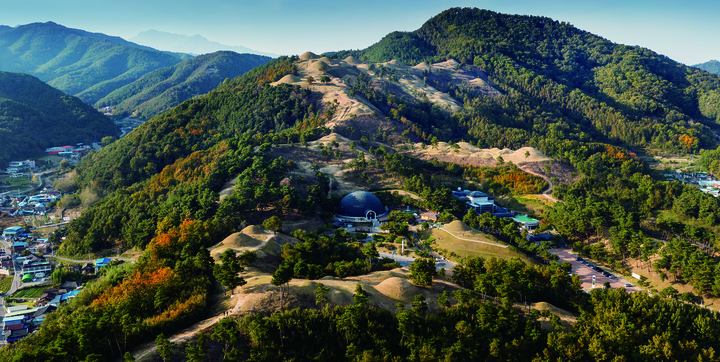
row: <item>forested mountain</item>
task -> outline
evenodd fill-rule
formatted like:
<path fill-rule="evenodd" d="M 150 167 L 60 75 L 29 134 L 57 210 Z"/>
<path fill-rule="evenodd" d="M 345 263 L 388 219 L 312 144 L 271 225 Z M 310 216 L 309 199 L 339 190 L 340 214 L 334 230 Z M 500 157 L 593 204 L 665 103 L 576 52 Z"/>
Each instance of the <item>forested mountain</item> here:
<path fill-rule="evenodd" d="M 132 114 L 137 118 L 149 119 L 175 106 L 188 99 L 205 94 L 218 86 L 223 80 L 237 77 L 251 69 L 268 62 L 271 58 L 263 56 L 250 54 L 240 54 L 229 51 L 221 51 L 185 60 L 173 66 L 156 70 L 149 73 L 137 80 L 114 91 L 100 100 L 95 104 L 96 108 L 112 106 L 114 115 L 125 116 Z"/>
<path fill-rule="evenodd" d="M 0 32 L 0 70 L 25 73 L 35 76 L 54 87 L 68 94 L 77 96 L 87 103 L 92 104 L 116 89 L 134 81 L 143 75 L 153 70 L 174 65 L 181 61 L 180 55 L 175 55 L 132 43 L 120 38 L 68 28 L 51 22 L 23 25 Z"/>
<path fill-rule="evenodd" d="M 711 73 L 720 74 L 720 61 L 715 60 L 710 60 L 710 61 L 703 63 L 694 65 L 692 66 L 706 71 Z"/>
<path fill-rule="evenodd" d="M 328 197 L 336 168 L 354 172 L 370 188 L 378 185 L 363 171 L 372 167 L 405 191 L 421 194 L 432 210 L 455 217 L 522 252 L 529 252 L 528 242 L 512 222 L 463 208 L 450 193 L 468 181 L 499 192 L 502 182 L 528 178 L 516 166 L 496 157 L 496 173 L 464 164 L 417 160 L 403 150 L 414 149 L 433 151 L 441 141 L 459 151 L 462 140 L 481 146 L 517 148 L 530 145 L 575 168 L 574 183 L 555 186 L 553 195 L 564 201 L 548 206 L 541 223 L 551 226 L 578 252 L 630 276 L 631 258 L 641 271 L 692 289 L 680 303 L 671 293 L 637 293 L 599 288 L 585 294 L 580 278 L 569 275 L 570 265 L 555 262 L 543 245 L 537 246 L 549 265 L 529 265 L 519 260 L 467 259 L 452 271 L 455 293 L 425 301 L 426 290 L 399 296 L 397 308 L 383 309 L 368 305 L 368 294 L 359 283 L 351 306 L 330 306 L 326 299 L 322 309 L 266 310 L 239 319 L 223 318 L 211 335 L 217 359 L 261 361 L 295 360 L 352 361 L 633 361 L 718 360 L 720 314 L 691 303 L 720 296 L 720 237 L 720 201 L 678 181 L 663 181 L 632 152 L 632 148 L 690 153 L 717 145 L 709 129 L 718 118 L 719 76 L 679 64 L 644 48 L 622 46 L 549 18 L 507 15 L 476 9 L 449 9 L 413 32 L 391 34 L 367 50 L 338 52 L 329 60 L 307 53 L 297 57 L 275 59 L 149 120 L 125 137 L 84 158 L 73 173 L 77 188 L 107 195 L 53 237 L 59 254 L 72 255 L 133 248 L 144 253 L 134 264 L 107 268 L 74 299 L 49 316 L 38 332 L 0 351 L 0 360 L 114 360 L 136 345 L 172 333 L 207 317 L 212 293 L 240 272 L 223 269 L 240 263 L 232 251 L 218 264 L 207 249 L 248 223 L 257 223 L 271 215 L 294 220 L 305 217 L 329 222 L 338 204 Z M 324 227 L 316 230 L 293 229 L 293 239 L 264 261 L 263 287 L 283 297 L 286 288 L 306 299 L 324 294 L 317 278 L 331 275 L 333 284 L 348 275 L 365 273 L 381 263 L 366 263 L 366 250 L 344 230 L 326 234 Z M 298 150 L 339 162 L 328 175 L 314 162 L 302 176 L 290 172 L 313 158 L 286 159 L 271 152 Z M 345 160 L 337 145 L 308 144 L 331 132 L 330 127 L 353 140 L 348 149 L 356 158 Z M 552 302 L 573 313 L 574 324 L 562 324 L 557 314 L 531 309 L 529 302 Z M 203 338 L 183 349 L 190 360 L 206 360 Z M 220 193 L 232 179 L 232 192 L 221 200 Z M 301 288 L 289 287 L 292 279 L 305 279 Z M 710 154 L 701 161 L 718 167 Z M 390 59 L 418 65 L 413 69 Z M 494 173 L 493 183 L 482 178 Z"/>
<path fill-rule="evenodd" d="M 118 134 L 118 129 L 112 121 L 75 97 L 67 95 L 32 76 L 20 73 L 0 72 L 0 164 L 4 164 L 7 160 L 36 156 L 42 153 L 47 147 L 60 146 L 82 142 L 100 141 L 101 137 Z"/>
<path fill-rule="evenodd" d="M 410 65 L 422 62 L 437 62 L 452 58 L 463 64 L 472 64 L 487 72 L 489 77 L 507 96 L 496 100 L 472 99 L 464 103 L 471 112 L 437 128 L 458 138 L 469 135 L 481 140 L 498 140 L 506 146 L 531 144 L 542 149 L 549 149 L 560 140 L 590 140 L 634 147 L 650 147 L 673 151 L 696 152 L 702 148 L 714 148 L 716 144 L 709 129 L 701 124 L 720 121 L 720 77 L 681 64 L 645 48 L 616 44 L 566 23 L 542 17 L 501 14 L 486 10 L 453 8 L 431 19 L 415 32 L 394 32 L 366 50 L 337 52 L 333 56 L 341 59 L 349 55 L 373 62 L 383 62 L 396 59 Z M 457 99 L 464 100 L 462 89 L 454 90 Z M 498 112 L 498 106 L 509 111 Z"/>
<path fill-rule="evenodd" d="M 158 49 L 170 51 L 197 54 L 197 55 L 212 53 L 219 51 L 233 51 L 239 53 L 245 53 L 261 55 L 276 58 L 278 54 L 265 53 L 242 46 L 231 46 L 212 41 L 200 35 L 190 36 L 159 31 L 151 29 L 142 32 L 129 40 L 139 44 L 143 44 Z"/>

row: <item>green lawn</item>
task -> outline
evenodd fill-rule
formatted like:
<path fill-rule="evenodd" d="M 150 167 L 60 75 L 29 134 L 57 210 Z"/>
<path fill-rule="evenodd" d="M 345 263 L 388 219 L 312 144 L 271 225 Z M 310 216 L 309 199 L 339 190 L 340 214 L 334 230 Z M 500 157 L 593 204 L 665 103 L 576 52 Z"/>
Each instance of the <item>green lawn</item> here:
<path fill-rule="evenodd" d="M 424 231 L 420 233 L 421 239 L 425 240 L 429 237 L 434 237 L 433 249 L 439 251 L 441 255 L 452 261 L 459 262 L 463 259 L 479 257 L 486 258 L 493 257 L 507 259 L 514 257 L 518 257 L 527 263 L 535 264 L 535 261 L 523 254 L 503 247 L 496 246 L 459 239 L 442 230 L 436 229 L 432 229 L 429 231 Z M 472 239 L 500 245 L 506 245 L 497 242 L 490 236 L 475 230 L 471 232 L 452 232 L 462 238 Z"/>

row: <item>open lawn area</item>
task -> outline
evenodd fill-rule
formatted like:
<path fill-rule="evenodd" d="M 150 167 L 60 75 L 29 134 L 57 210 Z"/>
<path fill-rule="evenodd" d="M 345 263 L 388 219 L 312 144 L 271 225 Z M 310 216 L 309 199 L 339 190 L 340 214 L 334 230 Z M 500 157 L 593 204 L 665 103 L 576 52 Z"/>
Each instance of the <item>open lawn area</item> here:
<path fill-rule="evenodd" d="M 535 263 L 532 259 L 521 253 L 505 248 L 506 244 L 498 242 L 491 236 L 471 228 L 459 221 L 455 221 L 442 227 L 443 230 L 435 228 L 427 231 L 422 231 L 418 233 L 422 240 L 426 240 L 430 237 L 434 238 L 433 248 L 449 259 L 459 263 L 461 259 L 479 257 L 487 258 L 494 257 L 508 259 L 512 257 L 518 257 L 527 263 Z M 466 239 L 475 240 L 481 242 L 470 241 L 461 239 Z M 489 245 L 484 243 L 494 244 Z"/>

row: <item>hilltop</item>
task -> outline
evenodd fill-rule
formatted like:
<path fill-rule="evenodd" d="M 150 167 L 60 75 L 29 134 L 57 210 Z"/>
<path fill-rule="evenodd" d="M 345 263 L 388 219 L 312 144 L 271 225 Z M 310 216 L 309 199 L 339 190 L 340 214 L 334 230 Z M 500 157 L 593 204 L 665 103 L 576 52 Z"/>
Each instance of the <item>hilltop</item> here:
<path fill-rule="evenodd" d="M 0 165 L 11 159 L 31 157 L 41 154 L 47 147 L 85 142 L 99 141 L 102 137 L 117 134 L 118 130 L 112 121 L 75 97 L 67 95 L 32 76 L 18 73 L 0 72 Z"/>
<path fill-rule="evenodd" d="M 720 74 L 720 61 L 714 60 L 710 60 L 710 61 L 703 63 L 693 65 L 693 67 L 701 69 L 711 73 Z"/>
<path fill-rule="evenodd" d="M 181 61 L 180 55 L 166 53 L 130 42 L 118 37 L 69 28 L 50 22 L 23 25 L 0 31 L 0 70 L 26 73 L 34 76 L 65 93 L 79 97 L 87 103 L 92 104 L 116 89 L 134 81 L 143 75 L 153 70 L 174 65 Z"/>
<path fill-rule="evenodd" d="M 276 54 L 262 52 L 242 46 L 231 46 L 212 41 L 198 34 L 191 36 L 176 34 L 151 29 L 141 32 L 129 40 L 138 44 L 143 44 L 158 49 L 175 52 L 190 53 L 199 55 L 223 51 L 233 51 L 239 53 L 244 53 L 260 55 L 275 58 L 279 56 Z"/>
<path fill-rule="evenodd" d="M 334 52 L 333 57 L 340 59 L 350 56 L 369 62 L 387 62 L 395 59 L 408 65 L 442 62 L 453 58 L 462 68 L 471 65 L 482 69 L 497 88 L 505 95 L 501 102 L 473 100 L 474 115 L 459 117 L 436 126 L 444 132 L 455 132 L 488 142 L 492 146 L 501 148 L 515 145 L 530 144 L 545 151 L 552 149 L 562 153 L 565 145 L 587 140 L 636 148 L 659 149 L 672 152 L 696 152 L 703 148 L 716 148 L 711 131 L 702 124 L 713 124 L 720 108 L 720 103 L 710 101 L 719 97 L 720 77 L 679 63 L 645 48 L 617 44 L 566 23 L 543 17 L 500 14 L 488 10 L 452 8 L 432 18 L 416 31 L 392 33 L 365 50 Z M 468 98 L 462 87 L 442 85 L 459 99 Z"/>
<path fill-rule="evenodd" d="M 429 20 L 417 32 L 393 33 L 367 49 L 323 56 L 310 53 L 272 60 L 150 119 L 125 137 L 84 158 L 71 175 L 81 193 L 100 189 L 107 195 L 61 231 L 60 256 L 129 248 L 144 253 L 132 268 L 107 270 L 66 308 L 61 308 L 38 332 L 1 351 L 5 359 L 48 360 L 62 352 L 71 360 L 116 358 L 132 346 L 210 318 L 217 321 L 229 307 L 245 315 L 241 324 L 225 318 L 217 324 L 227 332 L 211 336 L 218 355 L 237 345 L 257 360 L 383 360 L 379 356 L 406 361 L 425 355 L 428 360 L 537 359 L 616 360 L 699 359 L 713 355 L 720 342 L 710 331 L 720 328 L 718 314 L 692 304 L 718 293 L 717 241 L 711 231 L 720 224 L 720 202 L 691 186 L 656 179 L 634 151 L 692 153 L 718 146 L 710 131 L 719 108 L 711 100 L 720 95 L 720 77 L 679 64 L 647 49 L 618 45 L 564 23 L 541 17 L 506 15 L 478 9 L 450 9 Z M 583 280 L 572 272 L 572 265 L 554 263 L 549 244 L 530 242 L 513 220 L 489 213 L 476 214 L 451 193 L 459 187 L 488 193 L 476 195 L 483 204 L 537 193 L 552 183 L 554 201 L 542 204 L 541 224 L 589 260 L 610 266 L 620 276 L 634 257 L 676 283 L 692 286 L 693 293 L 673 301 L 671 290 L 628 293 L 623 289 L 582 291 Z M 425 248 L 447 248 L 453 258 L 500 255 L 504 258 L 463 260 L 452 272 L 452 283 L 440 276 L 428 286 L 389 259 L 375 258 L 376 247 L 394 251 L 409 235 L 408 214 L 397 210 L 372 245 L 363 233 L 332 228 L 341 195 L 353 190 L 374 190 L 382 205 L 435 211 L 449 228 L 442 229 L 421 224 Z M 348 306 L 313 308 L 315 289 L 327 281 L 329 302 Z M 64 344 L 69 340 L 88 341 L 102 334 L 108 344 Z M 412 268 L 433 268 L 432 259 L 411 264 Z M 550 265 L 526 264 L 516 256 L 530 257 Z M 441 303 L 439 291 L 459 291 Z M 288 294 L 296 309 L 282 311 Z M 239 274 L 247 278 L 247 285 L 233 284 Z M 570 334 L 562 320 L 577 321 Z M 112 321 L 120 321 L 118 329 L 105 328 Z M 543 176 L 531 176 L 518 165 Z"/>
<path fill-rule="evenodd" d="M 271 58 L 259 55 L 243 54 L 227 51 L 221 51 L 185 60 L 175 65 L 150 72 L 133 82 L 115 90 L 95 103 L 96 108 L 112 106 L 114 115 L 123 116 L 131 116 L 143 119 L 149 119 L 191 98 L 202 95 L 216 88 L 223 80 L 237 77 L 251 69 L 268 62 Z"/>

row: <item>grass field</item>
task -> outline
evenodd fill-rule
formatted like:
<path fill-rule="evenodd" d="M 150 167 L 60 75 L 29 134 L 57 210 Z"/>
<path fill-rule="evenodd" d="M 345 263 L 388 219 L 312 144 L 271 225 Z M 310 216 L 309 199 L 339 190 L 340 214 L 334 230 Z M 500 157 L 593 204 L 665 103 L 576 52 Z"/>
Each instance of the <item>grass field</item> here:
<path fill-rule="evenodd" d="M 508 259 L 512 257 L 517 257 L 528 263 L 535 263 L 532 259 L 519 252 L 516 252 L 504 247 L 506 245 L 496 241 L 493 237 L 471 228 L 459 221 L 452 222 L 442 228 L 451 232 L 454 236 L 444 230 L 436 229 L 420 232 L 419 235 L 424 241 L 430 237 L 434 238 L 433 248 L 439 251 L 445 257 L 453 261 L 459 262 L 461 259 L 479 257 L 487 258 L 494 257 Z M 460 238 L 480 241 L 498 245 L 496 246 L 464 240 Z"/>
<path fill-rule="evenodd" d="M 5 293 L 9 290 L 12 284 L 13 278 L 11 277 L 6 277 L 1 280 L 0 281 L 0 292 Z"/>
<path fill-rule="evenodd" d="M 500 206 L 516 211 L 526 213 L 532 217 L 540 217 L 544 211 L 549 209 L 553 204 L 547 199 L 539 195 L 528 194 L 530 195 L 505 195 L 496 197 L 495 202 Z"/>
<path fill-rule="evenodd" d="M 43 290 L 48 288 L 49 286 L 45 285 L 43 286 L 38 286 L 21 289 L 12 294 L 9 298 L 36 298 L 42 296 Z"/>

